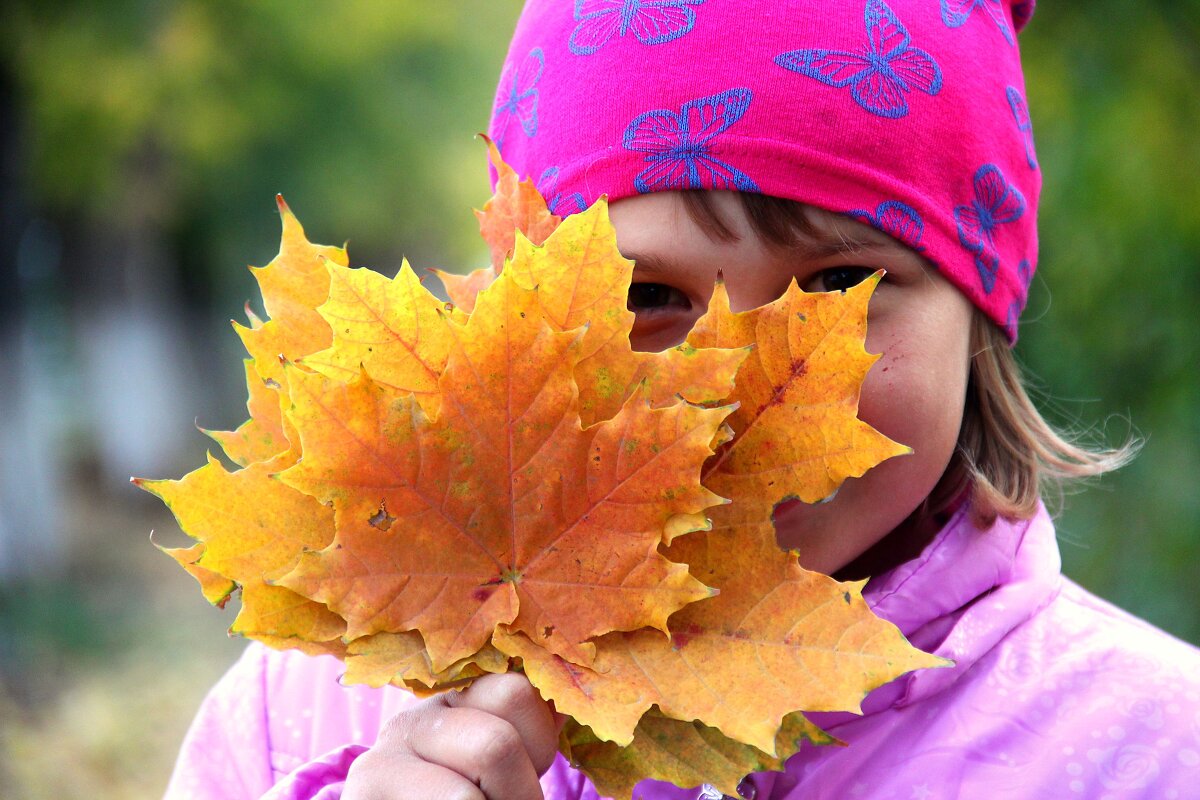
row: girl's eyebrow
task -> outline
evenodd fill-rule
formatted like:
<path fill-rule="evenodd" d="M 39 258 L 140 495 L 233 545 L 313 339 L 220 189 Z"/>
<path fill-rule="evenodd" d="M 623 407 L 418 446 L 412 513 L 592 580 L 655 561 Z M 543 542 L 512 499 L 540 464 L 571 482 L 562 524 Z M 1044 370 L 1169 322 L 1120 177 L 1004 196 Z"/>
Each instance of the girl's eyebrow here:
<path fill-rule="evenodd" d="M 795 248 L 801 256 L 815 259 L 836 255 L 841 255 L 874 250 L 886 250 L 899 244 L 885 234 L 870 228 L 866 228 L 860 233 L 836 229 L 816 231 L 810 234 L 801 234 L 796 241 Z"/>
<path fill-rule="evenodd" d="M 817 259 L 835 255 L 840 255 L 856 253 L 866 250 L 887 249 L 889 242 L 877 242 L 840 235 L 831 234 L 823 237 L 807 237 L 797 242 L 794 248 L 801 257 Z"/>
<path fill-rule="evenodd" d="M 636 271 L 641 275 L 678 275 L 682 269 L 681 265 L 677 262 L 654 254 L 641 254 L 634 252 L 623 252 L 622 254 L 625 258 L 635 262 Z"/>

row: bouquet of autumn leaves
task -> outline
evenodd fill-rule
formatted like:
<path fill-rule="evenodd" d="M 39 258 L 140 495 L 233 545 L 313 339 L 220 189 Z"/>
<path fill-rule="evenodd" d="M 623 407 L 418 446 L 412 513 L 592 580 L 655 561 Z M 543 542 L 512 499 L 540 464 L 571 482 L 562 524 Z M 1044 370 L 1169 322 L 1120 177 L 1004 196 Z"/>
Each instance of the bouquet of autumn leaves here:
<path fill-rule="evenodd" d="M 731 795 L 745 773 L 779 767 L 803 742 L 832 743 L 801 711 L 857 710 L 866 692 L 908 671 L 944 663 L 911 647 L 892 625 L 871 615 L 860 587 L 804 570 L 775 541 L 771 512 L 785 498 L 817 502 L 882 460 L 907 451 L 856 418 L 860 384 L 874 359 L 863 348 L 871 280 L 843 293 L 804 294 L 795 285 L 770 306 L 733 314 L 721 284 L 685 344 L 656 354 L 632 351 L 626 297 L 634 266 L 619 253 L 604 201 L 560 221 L 530 183 L 520 181 L 491 148 L 499 179 L 495 196 L 477 214 L 494 263 L 465 277 L 440 273 L 452 304 L 430 295 L 406 262 L 395 277 L 349 267 L 344 249 L 311 244 L 281 198 L 283 233 L 280 255 L 255 273 L 269 319 L 234 325 L 248 352 L 249 420 L 233 432 L 210 432 L 236 469 L 214 459 L 178 481 L 134 481 L 165 501 L 195 546 L 165 550 L 198 580 L 206 599 L 221 607 L 239 590 L 242 604 L 230 633 L 345 660 L 345 682 L 403 686 L 420 694 L 461 687 L 482 674 L 518 669 L 567 717 L 561 748 L 608 796 L 629 798 L 636 781 L 652 776 L 684 786 L 708 783 Z"/>

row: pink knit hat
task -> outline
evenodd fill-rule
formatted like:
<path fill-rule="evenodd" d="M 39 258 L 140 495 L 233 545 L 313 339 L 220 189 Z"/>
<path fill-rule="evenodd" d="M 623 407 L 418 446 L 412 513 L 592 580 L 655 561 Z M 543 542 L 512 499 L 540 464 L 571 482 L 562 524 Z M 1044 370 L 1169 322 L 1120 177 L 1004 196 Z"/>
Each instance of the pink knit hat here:
<path fill-rule="evenodd" d="M 516 28 L 497 92 L 490 134 L 516 172 L 535 178 L 556 214 L 575 213 L 605 194 L 612 201 L 640 193 L 691 188 L 741 190 L 788 198 L 861 219 L 920 252 L 1014 339 L 1036 261 L 1036 206 L 1041 184 L 1015 34 L 1031 16 L 1034 3 L 1005 0 L 546 0 L 529 0 Z"/>

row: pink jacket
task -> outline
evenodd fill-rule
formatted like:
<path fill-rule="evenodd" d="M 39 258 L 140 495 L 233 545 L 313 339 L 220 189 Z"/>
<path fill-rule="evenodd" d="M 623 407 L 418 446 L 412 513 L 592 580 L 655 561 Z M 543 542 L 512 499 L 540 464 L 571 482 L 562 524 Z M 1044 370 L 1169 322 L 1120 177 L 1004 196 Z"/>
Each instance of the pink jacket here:
<path fill-rule="evenodd" d="M 813 718 L 850 746 L 804 749 L 788 762 L 786 772 L 756 774 L 746 794 L 760 800 L 979 798 L 1200 798 L 1200 652 L 1095 597 L 1062 576 L 1053 525 L 1044 510 L 1031 521 L 976 531 L 960 511 L 920 557 L 872 580 L 864 594 L 877 613 L 897 624 L 916 646 L 956 661 L 955 668 L 915 672 L 875 691 L 865 700 L 864 715 L 820 714 Z M 184 742 L 167 798 L 318 800 L 338 799 L 350 763 L 369 746 L 387 719 L 414 700 L 404 690 L 339 686 L 340 662 L 252 646 L 206 698 Z M 560 758 L 542 780 L 549 800 L 592 800 L 597 795 L 588 782 Z M 682 789 L 645 781 L 638 792 L 646 800 L 691 800 L 720 797 L 711 788 Z"/>

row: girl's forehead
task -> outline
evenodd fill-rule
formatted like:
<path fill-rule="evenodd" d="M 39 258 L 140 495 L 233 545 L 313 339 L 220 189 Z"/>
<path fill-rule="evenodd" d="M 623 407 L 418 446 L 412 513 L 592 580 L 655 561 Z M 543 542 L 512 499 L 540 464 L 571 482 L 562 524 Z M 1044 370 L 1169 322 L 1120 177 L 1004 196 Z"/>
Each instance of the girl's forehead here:
<path fill-rule="evenodd" d="M 794 255 L 816 258 L 868 249 L 905 247 L 903 243 L 859 220 L 807 204 L 792 201 L 768 200 L 777 219 L 787 226 L 787 240 L 781 244 L 757 227 L 753 218 L 765 202 L 736 192 L 720 190 L 700 193 L 660 192 L 616 201 L 612 207 L 622 209 L 618 214 L 623 216 L 626 208 L 637 208 L 633 213 L 654 215 L 657 225 L 655 229 L 667 240 L 684 236 L 702 236 L 707 242 L 729 240 L 761 240 L 766 249 L 783 249 Z"/>
<path fill-rule="evenodd" d="M 794 238 L 785 245 L 768 241 L 757 231 L 738 193 L 720 191 L 703 194 L 704 201 L 721 220 L 730 236 L 716 236 L 705 226 L 679 192 L 654 193 L 616 201 L 610 209 L 622 254 L 636 261 L 642 280 L 699 270 L 707 275 L 711 260 L 732 256 L 775 266 L 782 271 L 789 271 L 800 261 L 810 261 L 857 254 L 919 257 L 899 241 L 859 221 L 821 209 L 797 203 L 787 203 L 799 226 L 793 229 Z"/>

